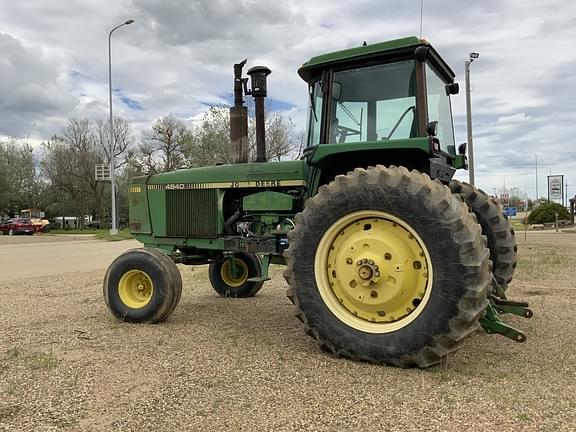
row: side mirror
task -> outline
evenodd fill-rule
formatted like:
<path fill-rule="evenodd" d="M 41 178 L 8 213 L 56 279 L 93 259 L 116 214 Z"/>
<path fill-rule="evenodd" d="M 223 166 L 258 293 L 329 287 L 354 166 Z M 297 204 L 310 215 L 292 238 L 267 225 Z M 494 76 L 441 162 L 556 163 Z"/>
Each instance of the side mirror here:
<path fill-rule="evenodd" d="M 461 155 L 466 155 L 467 143 L 463 143 L 458 146 L 458 154 Z"/>
<path fill-rule="evenodd" d="M 427 124 L 426 131 L 428 135 L 429 136 L 436 136 L 437 132 L 438 121 L 431 121 Z"/>
<path fill-rule="evenodd" d="M 445 86 L 447 95 L 457 95 L 459 92 L 459 84 L 456 82 L 452 83 Z"/>
<path fill-rule="evenodd" d="M 332 99 L 338 101 L 342 100 L 341 99 L 341 90 L 342 88 L 341 83 L 334 81 L 332 87 Z"/>

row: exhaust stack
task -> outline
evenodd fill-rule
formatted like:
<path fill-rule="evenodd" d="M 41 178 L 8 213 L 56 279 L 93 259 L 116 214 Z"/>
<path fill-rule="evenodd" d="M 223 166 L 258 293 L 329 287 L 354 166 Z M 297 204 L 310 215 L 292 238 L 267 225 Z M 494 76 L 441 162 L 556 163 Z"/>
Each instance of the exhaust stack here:
<path fill-rule="evenodd" d="M 243 91 L 247 79 L 242 78 L 242 70 L 247 61 L 246 59 L 241 62 L 234 65 L 234 104 L 230 109 L 230 139 L 232 147 L 234 150 L 234 163 L 248 163 L 248 111 L 246 106 L 244 106 Z"/>
<path fill-rule="evenodd" d="M 252 88 L 249 94 L 250 94 L 254 97 L 255 105 L 256 131 L 256 145 L 257 155 L 256 162 L 267 162 L 265 138 L 265 120 L 264 99 L 267 95 L 267 76 L 271 73 L 270 69 L 264 66 L 254 66 L 247 72 L 251 79 Z"/>

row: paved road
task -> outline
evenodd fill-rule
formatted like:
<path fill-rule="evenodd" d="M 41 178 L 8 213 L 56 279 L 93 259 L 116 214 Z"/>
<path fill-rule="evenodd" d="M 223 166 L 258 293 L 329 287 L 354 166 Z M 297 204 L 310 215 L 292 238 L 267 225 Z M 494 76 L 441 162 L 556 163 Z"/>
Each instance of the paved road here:
<path fill-rule="evenodd" d="M 43 276 L 71 272 L 80 272 L 106 268 L 112 261 L 116 257 L 128 249 L 140 247 L 140 243 L 134 240 L 110 242 L 95 240 L 90 236 L 0 236 L 0 281 L 30 277 Z M 537 232 L 528 232 L 527 239 L 545 242 L 554 242 L 557 236 L 568 237 L 576 243 L 576 234 L 558 233 L 551 231 Z M 519 244 L 524 241 L 524 232 L 517 232 L 516 237 Z"/>
<path fill-rule="evenodd" d="M 0 281 L 7 280 L 72 272 L 80 272 L 106 268 L 112 261 L 116 257 L 126 250 L 140 246 L 139 242 L 132 240 L 110 242 L 95 240 L 90 237 L 76 236 L 67 237 L 47 236 L 16 236 L 12 237 L 2 236 L 0 240 Z"/>

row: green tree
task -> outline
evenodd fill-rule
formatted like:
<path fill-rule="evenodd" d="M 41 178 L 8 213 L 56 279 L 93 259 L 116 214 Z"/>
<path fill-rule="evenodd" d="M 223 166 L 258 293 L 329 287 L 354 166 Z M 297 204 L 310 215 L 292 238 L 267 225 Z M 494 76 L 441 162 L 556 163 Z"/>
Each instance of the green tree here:
<path fill-rule="evenodd" d="M 31 207 L 35 205 L 36 198 L 40 196 L 39 189 L 41 185 L 37 176 L 33 152 L 33 148 L 27 143 L 20 142 L 13 138 L 5 141 L 0 141 L 0 216 L 12 216 L 19 213 L 22 209 Z"/>

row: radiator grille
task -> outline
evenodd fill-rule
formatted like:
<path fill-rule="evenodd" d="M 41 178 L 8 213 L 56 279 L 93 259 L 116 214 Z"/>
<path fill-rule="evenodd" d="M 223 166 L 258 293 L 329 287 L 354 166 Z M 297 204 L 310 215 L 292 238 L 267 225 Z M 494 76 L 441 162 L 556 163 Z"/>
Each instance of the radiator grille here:
<path fill-rule="evenodd" d="M 167 236 L 174 237 L 211 238 L 216 238 L 218 233 L 218 217 L 217 190 L 213 189 L 206 190 L 166 190 L 166 228 Z"/>

